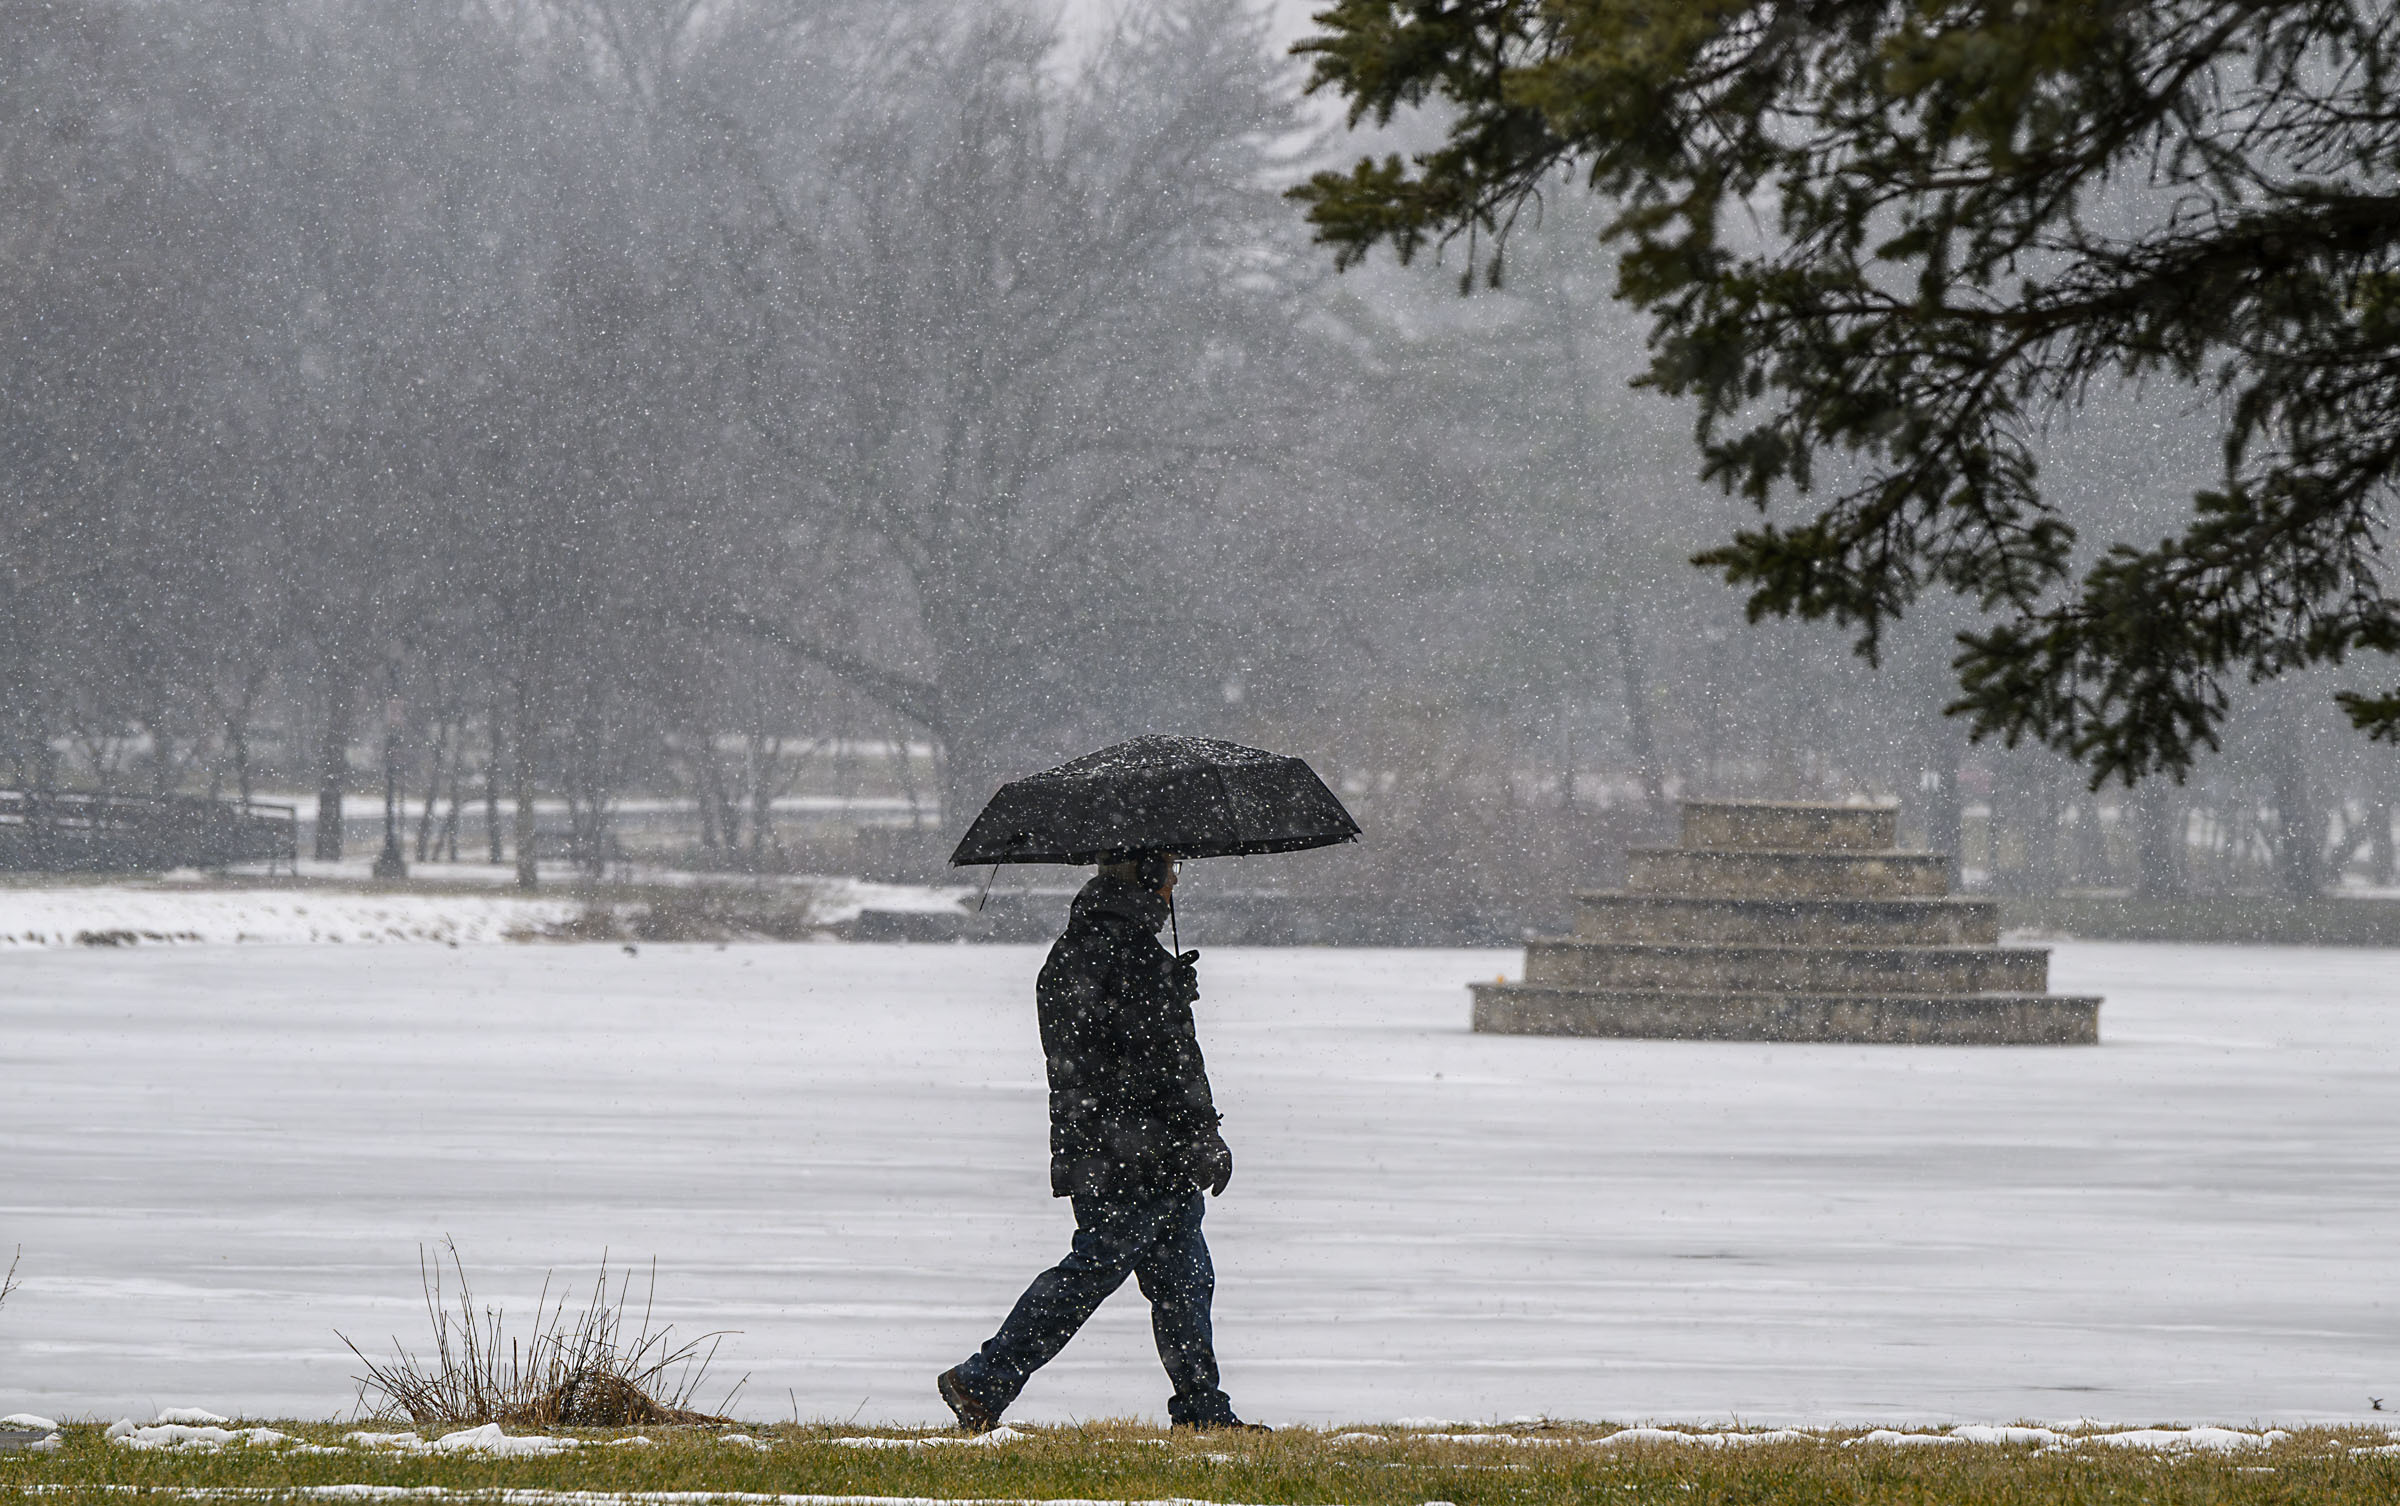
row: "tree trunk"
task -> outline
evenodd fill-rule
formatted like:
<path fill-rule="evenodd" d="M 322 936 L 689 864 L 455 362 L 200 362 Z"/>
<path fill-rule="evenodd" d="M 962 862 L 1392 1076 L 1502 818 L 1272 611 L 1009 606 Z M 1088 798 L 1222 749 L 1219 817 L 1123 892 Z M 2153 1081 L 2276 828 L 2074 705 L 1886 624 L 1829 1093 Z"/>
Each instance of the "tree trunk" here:
<path fill-rule="evenodd" d="M 1928 847 L 1946 858 L 1948 887 L 1954 892 L 1960 888 L 1963 859 L 1963 795 L 1959 781 L 1958 759 L 1953 749 L 1937 746 L 1937 762 L 1919 778 Z"/>
<path fill-rule="evenodd" d="M 607 766 L 608 751 L 599 711 L 587 688 L 586 702 L 576 717 L 567 759 L 565 789 L 569 807 L 570 840 L 574 862 L 587 877 L 597 880 L 605 876 L 609 852 L 609 827 L 613 780 Z"/>
<path fill-rule="evenodd" d="M 172 763 L 170 738 L 163 729 L 164 718 L 159 716 L 146 716 L 142 719 L 151 731 L 150 749 L 151 793 L 155 798 L 169 795 L 173 781 L 170 774 Z"/>
<path fill-rule="evenodd" d="M 2060 887 L 2090 887 L 2093 882 L 2092 875 L 2097 869 L 2092 850 L 2097 821 L 2095 801 L 2088 800 L 2079 789 L 2069 789 L 2059 808 L 2062 822 L 2072 822 L 2061 835 L 2060 854 Z"/>
<path fill-rule="evenodd" d="M 2026 776 L 2005 755 L 1996 753 L 1989 760 L 1991 782 L 1984 828 L 1984 864 L 1987 886 L 1995 893 L 2028 893 L 2032 842 L 2029 834 L 2038 797 Z"/>
<path fill-rule="evenodd" d="M 714 734 L 710 733 L 706 758 L 706 797 L 714 812 L 714 822 L 720 846 L 730 865 L 738 858 L 741 841 L 741 814 L 723 765 L 716 755 Z"/>
<path fill-rule="evenodd" d="M 226 714 L 224 734 L 226 747 L 232 758 L 238 799 L 245 808 L 252 798 L 252 782 L 249 763 L 248 726 L 267 672 L 263 667 L 253 670 L 243 683 L 241 693 Z M 211 798 L 215 799 L 217 781 L 213 776 Z"/>
<path fill-rule="evenodd" d="M 954 845 L 996 789 L 998 780 L 995 763 L 987 757 L 971 729 L 944 735 L 938 747 L 942 842 Z M 968 729 L 973 725 L 958 718 L 955 725 Z"/>
<path fill-rule="evenodd" d="M 2134 893 L 2145 898 L 2179 897 L 2185 892 L 2184 869 L 2186 810 L 2177 786 L 2154 776 L 2128 795 L 2126 805 L 2134 826 L 2135 854 Z"/>
<path fill-rule="evenodd" d="M 2301 902 L 2318 897 L 2325 884 L 2322 815 L 2314 806 L 2309 789 L 2305 749 L 2299 738 L 2291 737 L 2283 743 L 2276 760 L 2274 783 L 2276 818 L 2274 849 L 2278 884 L 2289 898 Z"/>
<path fill-rule="evenodd" d="M 437 718 L 431 721 L 431 746 L 429 750 L 429 776 L 414 842 L 415 859 L 421 863 L 427 860 L 433 847 L 436 816 L 448 760 L 456 755 L 451 745 L 450 724 L 446 719 Z"/>
<path fill-rule="evenodd" d="M 1576 748 L 1573 724 L 1573 707 L 1569 698 L 1562 694 L 1554 707 L 1555 731 L 1555 750 L 1558 760 L 1557 772 L 1560 810 L 1571 820 L 1577 797 Z"/>
<path fill-rule="evenodd" d="M 1703 631 L 1702 640 L 1705 645 L 1705 677 L 1702 695 L 1696 708 L 1701 742 L 1700 759 L 1701 794 L 1720 798 L 1726 793 L 1722 774 L 1725 734 L 1724 698 L 1726 694 L 1725 677 L 1725 647 L 1730 635 L 1725 629 L 1711 626 Z"/>
<path fill-rule="evenodd" d="M 500 696 L 494 694 L 489 710 L 487 757 L 483 775 L 483 789 L 489 864 L 497 868 L 505 860 L 500 813 L 500 783 L 503 771 L 503 708 Z"/>
<path fill-rule="evenodd" d="M 325 718 L 318 751 L 318 793 L 313 855 L 317 861 L 339 861 L 343 851 L 343 798 L 348 769 L 348 750 L 355 707 L 355 688 L 345 678 L 329 686 Z"/>
<path fill-rule="evenodd" d="M 1664 800 L 1664 777 L 1650 714 L 1647 677 L 1638 650 L 1629 614 L 1621 601 L 1612 610 L 1611 632 L 1618 655 L 1627 732 L 1628 752 L 1634 762 L 1647 804 L 1655 807 Z"/>
<path fill-rule="evenodd" d="M 709 733 L 703 732 L 694 735 L 694 750 L 690 759 L 695 802 L 700 820 L 700 841 L 703 853 L 714 855 L 719 849 L 717 810 L 712 788 L 714 764 L 712 737 Z"/>
<path fill-rule="evenodd" d="M 938 720 L 922 724 L 935 744 L 941 826 L 934 843 L 915 848 L 901 866 L 915 868 L 918 859 L 956 843 L 1002 782 L 1035 766 L 1035 750 L 1043 746 L 1041 735 L 1022 726 L 1023 707 L 997 688 L 1008 683 L 1005 670 L 978 657 L 972 625 L 934 618 L 935 640 L 940 647 Z M 938 860 L 929 860 L 925 867 L 938 870 Z"/>
<path fill-rule="evenodd" d="M 751 738 L 752 802 L 749 843 L 755 866 L 763 863 L 765 854 L 772 847 L 779 850 L 780 843 L 772 822 L 772 803 L 774 796 L 774 777 L 780 761 L 781 738 L 768 739 L 762 753 L 760 736 Z"/>
<path fill-rule="evenodd" d="M 516 697 L 516 721 L 512 765 L 516 885 L 520 890 L 534 890 L 538 885 L 536 854 L 536 828 L 533 789 L 531 713 L 527 688 L 520 683 Z"/>
<path fill-rule="evenodd" d="M 1958 771 L 1965 744 L 1954 723 L 1940 714 L 1940 701 L 1926 698 L 1917 703 L 1913 743 L 1918 755 L 1902 772 L 1912 787 L 1904 792 L 1904 800 L 1917 808 L 1928 850 L 1944 856 L 1948 887 L 1955 893 L 1960 887 L 1963 861 L 1963 796 Z"/>
<path fill-rule="evenodd" d="M 465 742 L 465 729 L 463 720 L 458 730 L 458 747 L 454 750 L 450 763 L 448 810 L 437 845 L 443 854 L 443 861 L 455 864 L 459 861 L 459 842 L 463 802 L 462 776 Z"/>
<path fill-rule="evenodd" d="M 892 745 L 897 751 L 897 774 L 911 811 L 911 831 L 921 830 L 924 824 L 920 790 L 914 768 L 910 741 L 903 728 Z"/>
<path fill-rule="evenodd" d="M 2024 849 L 2023 893 L 2042 895 L 2055 894 L 2060 886 L 2059 831 L 2060 812 L 2054 781 L 2042 770 L 2028 770 L 2021 790 Z"/>
<path fill-rule="evenodd" d="M 227 735 L 233 756 L 237 795 L 242 804 L 248 806 L 252 796 L 252 789 L 247 732 L 247 706 L 229 720 Z"/>

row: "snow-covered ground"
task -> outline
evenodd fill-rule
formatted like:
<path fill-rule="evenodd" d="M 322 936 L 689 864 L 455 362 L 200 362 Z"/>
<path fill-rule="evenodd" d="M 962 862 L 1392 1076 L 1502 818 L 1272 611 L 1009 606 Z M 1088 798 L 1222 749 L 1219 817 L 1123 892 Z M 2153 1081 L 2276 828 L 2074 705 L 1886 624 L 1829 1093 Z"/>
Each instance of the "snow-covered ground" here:
<path fill-rule="evenodd" d="M 225 943 L 477 943 L 504 941 L 511 931 L 534 929 L 572 917 L 582 906 L 564 895 L 432 894 L 357 891 L 332 888 L 246 889 L 130 883 L 51 888 L 0 887 L 0 951 L 28 948 Z"/>
<path fill-rule="evenodd" d="M 1762 1422 L 2102 1419 L 2139 1423 L 2359 1419 L 2400 1381 L 2400 954 L 2062 943 L 2054 986 L 2108 994 L 2100 1049 L 1849 1048 L 1492 1038 L 1468 1034 L 1465 980 L 1517 969 L 1514 953 L 1225 950 L 1204 955 L 1203 1031 L 1240 1172 L 1210 1213 L 1227 1384 L 1239 1406 L 1270 1421 L 1555 1415 Z M 0 1245 L 23 1244 L 22 1288 L 0 1311 L 0 1411 L 111 1417 L 194 1403 L 226 1413 L 324 1415 L 346 1407 L 354 1364 L 333 1337 L 421 1342 L 417 1246 L 455 1234 L 484 1295 L 524 1311 L 546 1267 L 585 1280 L 605 1248 L 620 1265 L 659 1258 L 659 1309 L 684 1329 L 730 1328 L 722 1379 L 750 1375 L 742 1414 L 934 1421 L 930 1376 L 981 1341 L 1029 1276 L 1064 1248 L 1067 1208 L 1047 1198 L 1031 948 L 253 946 L 17 951 L 0 957 Z M 1032 1419 L 1163 1409 L 1143 1306 L 1129 1289 L 1024 1397 Z"/>
<path fill-rule="evenodd" d="M 544 877 L 551 887 L 531 895 L 499 891 L 514 879 L 513 869 L 429 867 L 426 872 L 442 884 L 435 892 L 347 888 L 336 885 L 231 887 L 204 880 L 135 881 L 51 887 L 0 885 L 0 952 L 22 948 L 260 943 L 437 943 L 453 945 L 504 941 L 574 916 L 583 906 L 570 892 L 575 876 L 565 871 Z M 862 910 L 954 910 L 969 888 L 883 884 L 844 878 L 776 880 L 809 891 L 815 919 L 829 926 L 853 918 Z M 452 889 L 451 884 L 482 884 L 495 892 Z M 669 882 L 665 877 L 636 875 L 634 883 Z M 674 881 L 696 882 L 684 873 Z"/>

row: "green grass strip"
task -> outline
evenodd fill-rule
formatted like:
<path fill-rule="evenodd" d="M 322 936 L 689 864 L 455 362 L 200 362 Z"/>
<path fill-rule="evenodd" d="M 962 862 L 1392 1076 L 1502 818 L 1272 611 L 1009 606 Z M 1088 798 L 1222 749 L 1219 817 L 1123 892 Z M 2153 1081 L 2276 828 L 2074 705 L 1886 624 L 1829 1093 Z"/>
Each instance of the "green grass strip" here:
<path fill-rule="evenodd" d="M 341 1425 L 273 1423 L 290 1444 L 187 1452 L 148 1451 L 111 1444 L 95 1426 L 66 1427 L 57 1452 L 0 1456 L 0 1506 L 128 1506 L 128 1497 L 227 1502 L 454 1501 L 463 1506 L 1219 1506 L 1548 1506 L 1936 1506 L 2262 1506 L 2400 1502 L 2400 1455 L 2385 1432 L 2363 1429 L 2300 1429 L 2236 1452 L 2172 1451 L 2084 1442 L 1994 1441 L 1896 1444 L 1859 1430 L 1723 1432 L 1714 1446 L 1684 1432 L 1560 1423 L 1460 1435 L 1370 1427 L 1337 1433 L 1296 1427 L 1271 1434 L 1180 1434 L 1129 1421 L 1018 1429 L 1019 1437 L 980 1447 L 913 1430 L 752 1425 L 753 1443 L 728 1442 L 709 1429 L 647 1429 L 648 1445 L 618 1443 L 631 1432 L 573 1431 L 585 1446 L 534 1458 L 346 1447 Z M 842 1440 L 873 1436 L 901 1446 L 863 1447 Z"/>

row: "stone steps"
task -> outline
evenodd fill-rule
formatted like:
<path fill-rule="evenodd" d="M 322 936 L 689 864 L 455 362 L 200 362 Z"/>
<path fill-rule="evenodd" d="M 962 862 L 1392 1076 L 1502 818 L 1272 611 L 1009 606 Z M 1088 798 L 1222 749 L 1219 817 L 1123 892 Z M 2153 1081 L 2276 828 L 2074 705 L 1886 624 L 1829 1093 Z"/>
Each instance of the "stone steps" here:
<path fill-rule="evenodd" d="M 1681 802 L 1680 843 L 1687 847 L 1717 849 L 1822 850 L 1891 850 L 1897 841 L 1896 809 L 1888 807 L 1824 805 L 1819 803 L 1686 801 Z"/>
<path fill-rule="evenodd" d="M 1524 974 L 1525 984 L 1593 988 L 1745 993 L 1767 991 L 1818 994 L 1933 995 L 2042 992 L 2047 987 L 2047 953 L 2041 949 L 1986 946 L 1848 946 L 1627 943 L 1567 938 L 1528 941 Z"/>
<path fill-rule="evenodd" d="M 1629 855 L 1628 891 L 1638 893 L 1767 900 L 1839 898 L 1941 897 L 1948 891 L 1948 860 L 1940 854 L 1890 850 L 1874 851 L 1675 848 L 1634 849 Z"/>
<path fill-rule="evenodd" d="M 1998 946 L 1998 904 L 1949 898 L 1946 857 L 1896 849 L 1896 810 L 1858 805 L 1684 801 L 1678 847 L 1634 850 L 1625 891 L 1579 894 L 1575 936 L 1528 941 L 1523 981 L 1474 985 L 1473 1028 L 1480 1032 L 1721 1040 L 1964 1044 L 2094 1044 L 2100 999 L 2048 995 L 2047 950 Z"/>
<path fill-rule="evenodd" d="M 1756 900 L 1600 891 L 1578 893 L 1575 938 L 1595 941 L 1678 943 L 1817 944 L 1835 946 L 1991 945 L 1999 938 L 2000 906 L 1994 901 L 1949 898 Z"/>
<path fill-rule="evenodd" d="M 1488 1033 L 1730 1041 L 1982 1045 L 2097 1045 L 2098 998 L 2029 993 L 1929 994 L 1851 994 L 1579 988 L 1521 984 L 1473 984 L 1473 1029 Z"/>

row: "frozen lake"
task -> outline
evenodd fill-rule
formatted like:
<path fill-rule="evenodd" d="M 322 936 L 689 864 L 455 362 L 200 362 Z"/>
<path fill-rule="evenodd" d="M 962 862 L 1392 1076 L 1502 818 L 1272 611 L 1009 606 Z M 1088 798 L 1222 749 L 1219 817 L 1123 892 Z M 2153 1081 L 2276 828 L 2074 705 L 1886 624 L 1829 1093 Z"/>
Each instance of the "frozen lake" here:
<path fill-rule="evenodd" d="M 2052 986 L 2107 995 L 2098 1050 L 1772 1046 L 1473 1037 L 1464 983 L 1519 968 L 1514 952 L 1213 951 L 1203 957 L 1202 1033 L 1240 1171 L 1210 1215 L 1226 1385 L 1242 1411 L 1271 1422 L 1555 1414 L 1619 1420 L 2349 1420 L 2400 1383 L 2400 953 L 2061 943 Z M 23 1288 L 0 1312 L 0 1411 L 145 1416 L 163 1404 L 301 1417 L 346 1410 L 355 1366 L 333 1335 L 422 1343 L 417 1246 L 454 1234 L 484 1295 L 524 1310 L 545 1268 L 585 1283 L 600 1258 L 659 1265 L 659 1309 L 685 1331 L 730 1327 L 722 1378 L 750 1375 L 741 1414 L 946 1422 L 929 1380 L 985 1337 L 1027 1278 L 1064 1249 L 1068 1210 L 1046 1196 L 1044 1107 L 1030 1001 L 1036 948 L 292 946 L 26 951 L 0 956 L 0 1250 L 23 1244 Z M 1017 1409 L 1035 1419 L 1164 1411 L 1143 1305 L 1129 1284 Z"/>

